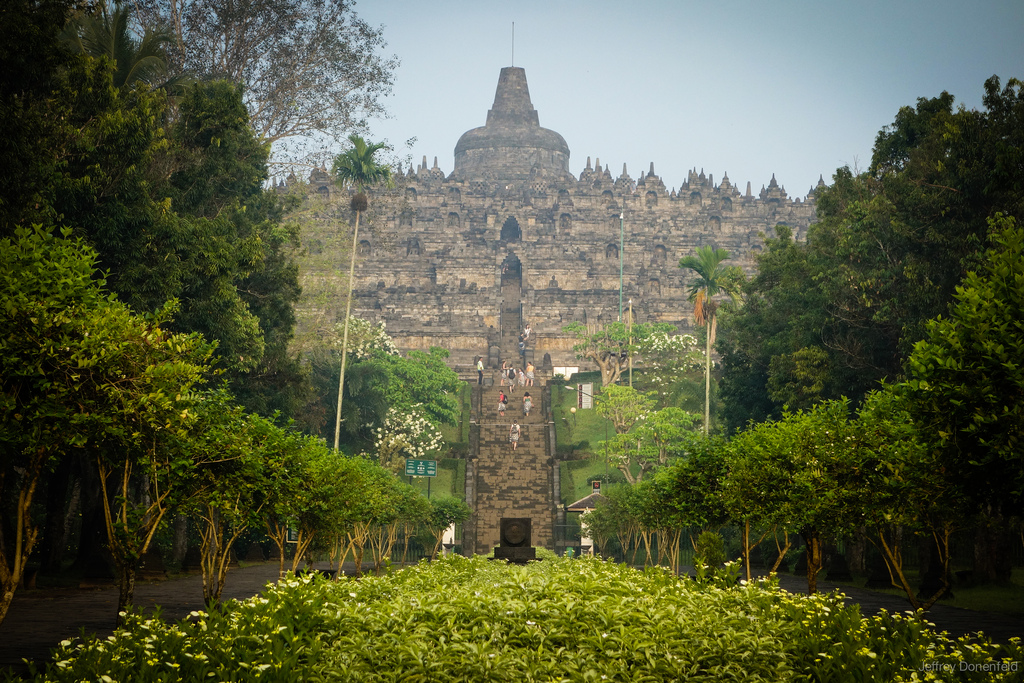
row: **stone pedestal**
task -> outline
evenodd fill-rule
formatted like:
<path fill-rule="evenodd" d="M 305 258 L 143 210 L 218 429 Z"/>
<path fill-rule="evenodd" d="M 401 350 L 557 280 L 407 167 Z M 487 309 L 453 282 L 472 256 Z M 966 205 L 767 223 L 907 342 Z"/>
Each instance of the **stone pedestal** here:
<path fill-rule="evenodd" d="M 494 560 L 503 559 L 511 563 L 518 564 L 523 564 L 536 559 L 536 547 L 503 547 L 499 546 L 494 549 Z"/>

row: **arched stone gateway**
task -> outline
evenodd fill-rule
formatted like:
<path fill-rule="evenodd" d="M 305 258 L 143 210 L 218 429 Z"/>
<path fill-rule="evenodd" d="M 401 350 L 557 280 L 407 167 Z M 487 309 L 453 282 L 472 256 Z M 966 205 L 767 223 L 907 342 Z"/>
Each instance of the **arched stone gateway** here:
<path fill-rule="evenodd" d="M 515 253 L 510 253 L 501 264 L 501 279 L 503 287 L 509 283 L 515 282 L 518 286 L 522 279 L 522 265 L 520 260 Z"/>
<path fill-rule="evenodd" d="M 518 222 L 514 217 L 509 216 L 502 225 L 500 236 L 500 241 L 511 242 L 517 242 L 522 240 L 522 232 Z"/>

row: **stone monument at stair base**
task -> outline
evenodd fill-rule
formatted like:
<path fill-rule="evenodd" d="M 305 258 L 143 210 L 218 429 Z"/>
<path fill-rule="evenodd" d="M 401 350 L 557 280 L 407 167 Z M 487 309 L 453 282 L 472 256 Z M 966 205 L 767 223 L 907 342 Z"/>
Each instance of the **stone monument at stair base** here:
<path fill-rule="evenodd" d="M 536 559 L 536 549 L 532 544 L 532 520 L 528 518 L 502 518 L 500 522 L 500 545 L 494 548 L 494 560 L 502 559 L 515 564 L 523 564 Z"/>

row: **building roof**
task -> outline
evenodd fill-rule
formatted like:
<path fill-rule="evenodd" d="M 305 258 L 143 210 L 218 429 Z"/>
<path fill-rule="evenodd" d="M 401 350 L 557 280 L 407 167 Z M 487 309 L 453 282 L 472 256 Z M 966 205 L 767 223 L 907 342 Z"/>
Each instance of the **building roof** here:
<path fill-rule="evenodd" d="M 573 503 L 567 507 L 567 511 L 572 512 L 581 512 L 595 509 L 600 501 L 606 499 L 598 491 Z"/>

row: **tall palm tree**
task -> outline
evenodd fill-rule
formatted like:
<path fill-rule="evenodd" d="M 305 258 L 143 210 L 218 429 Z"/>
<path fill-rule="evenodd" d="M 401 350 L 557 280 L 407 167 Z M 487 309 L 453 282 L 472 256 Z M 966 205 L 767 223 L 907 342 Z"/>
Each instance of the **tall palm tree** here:
<path fill-rule="evenodd" d="M 171 84 L 167 77 L 167 48 L 174 40 L 173 33 L 163 29 L 146 29 L 140 36 L 132 21 L 132 5 L 115 0 L 112 7 L 105 0 L 99 4 L 96 12 L 79 14 L 68 23 L 64 30 L 63 39 L 74 51 L 94 57 L 107 57 L 116 65 L 112 84 L 118 88 L 131 87 L 140 81 L 155 87 L 164 87 Z"/>
<path fill-rule="evenodd" d="M 743 278 L 742 272 L 738 267 L 721 265 L 730 256 L 728 251 L 703 245 L 696 250 L 696 255 L 682 258 L 679 263 L 680 268 L 692 270 L 698 276 L 689 286 L 689 299 L 694 305 L 694 320 L 697 325 L 706 327 L 705 407 L 704 424 L 705 435 L 709 433 L 710 400 L 710 379 L 711 347 L 715 336 L 717 303 L 713 301 L 714 297 L 723 294 L 727 295 L 735 302 L 738 298 L 740 285 Z"/>
<path fill-rule="evenodd" d="M 358 243 L 358 235 L 361 213 L 368 208 L 368 199 L 365 190 L 366 186 L 383 182 L 388 187 L 392 186 L 392 175 L 389 165 L 378 163 L 374 157 L 378 151 L 386 147 L 385 143 L 367 143 L 360 135 L 352 134 L 348 138 L 352 145 L 350 149 L 336 157 L 333 164 L 332 171 L 339 186 L 347 189 L 354 188 L 357 192 L 352 196 L 350 205 L 356 214 L 353 236 L 347 301 L 343 335 L 342 358 L 340 374 L 335 431 L 334 449 L 338 451 L 340 432 L 342 403 L 347 352 L 347 343 L 354 279 L 355 260 Z"/>

